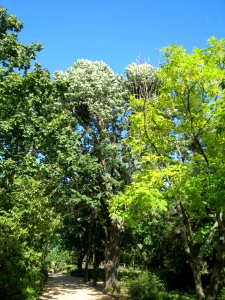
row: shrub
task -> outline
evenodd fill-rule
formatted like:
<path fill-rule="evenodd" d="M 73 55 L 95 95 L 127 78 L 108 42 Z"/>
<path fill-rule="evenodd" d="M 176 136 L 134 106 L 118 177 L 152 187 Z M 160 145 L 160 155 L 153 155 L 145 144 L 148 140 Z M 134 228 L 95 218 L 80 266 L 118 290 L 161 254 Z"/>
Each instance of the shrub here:
<path fill-rule="evenodd" d="M 130 282 L 128 286 L 128 293 L 131 298 L 135 300 L 135 299 L 142 300 L 159 300 L 161 299 L 160 294 L 160 292 L 164 291 L 164 286 L 162 282 L 155 274 L 151 273 L 144 272 L 144 273 L 139 274 L 137 278 L 130 281 Z"/>

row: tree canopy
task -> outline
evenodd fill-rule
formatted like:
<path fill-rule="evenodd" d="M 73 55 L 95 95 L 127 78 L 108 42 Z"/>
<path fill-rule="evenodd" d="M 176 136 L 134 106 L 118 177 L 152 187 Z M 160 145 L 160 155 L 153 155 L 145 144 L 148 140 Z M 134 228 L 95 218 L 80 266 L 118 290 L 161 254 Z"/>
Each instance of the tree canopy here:
<path fill-rule="evenodd" d="M 43 47 L 36 43 L 25 45 L 19 42 L 18 36 L 23 26 L 16 16 L 8 14 L 6 8 L 0 8 L 0 252 L 0 293 L 7 299 L 36 299 L 46 278 L 49 267 L 49 247 L 53 252 L 52 257 L 72 256 L 80 272 L 85 262 L 85 280 L 90 277 L 88 273 L 91 264 L 93 271 L 93 283 L 97 282 L 100 263 L 104 261 L 105 291 L 118 291 L 118 270 L 121 257 L 130 267 L 138 264 L 141 269 L 155 270 L 164 277 L 169 287 L 173 286 L 171 274 L 176 278 L 188 274 L 188 282 L 185 287 L 190 287 L 193 280 L 198 300 L 212 300 L 217 298 L 224 284 L 225 248 L 225 204 L 224 200 L 225 154 L 225 41 L 210 38 L 206 49 L 194 48 L 192 53 L 187 53 L 183 47 L 175 45 L 164 48 L 164 61 L 158 69 L 148 64 L 130 64 L 125 69 L 125 76 L 116 75 L 104 62 L 82 59 L 73 64 L 68 70 L 54 73 L 54 78 L 35 61 L 37 51 Z M 163 287 L 154 274 L 135 278 L 137 286 L 140 280 Z M 65 251 L 60 254 L 60 245 Z"/>
<path fill-rule="evenodd" d="M 163 210 L 174 211 L 174 218 L 177 218 L 184 249 L 194 275 L 198 299 L 214 299 L 219 283 L 219 275 L 222 271 L 224 260 L 224 191 L 223 179 L 224 175 L 224 103 L 225 99 L 224 86 L 225 73 L 224 68 L 224 40 L 217 40 L 213 37 L 209 42 L 209 47 L 205 49 L 194 49 L 193 54 L 187 54 L 181 46 L 174 45 L 165 49 L 165 61 L 157 74 L 160 83 L 157 93 L 141 99 L 132 96 L 131 102 L 134 112 L 130 117 L 131 123 L 131 129 L 127 141 L 131 147 L 136 160 L 137 169 L 134 175 L 131 185 L 127 187 L 124 194 L 117 196 L 113 212 L 121 214 L 124 218 L 138 221 L 147 217 L 152 218 Z M 210 255 L 214 257 L 215 264 L 212 273 L 208 296 L 205 296 L 201 282 L 201 274 L 204 260 Z"/>

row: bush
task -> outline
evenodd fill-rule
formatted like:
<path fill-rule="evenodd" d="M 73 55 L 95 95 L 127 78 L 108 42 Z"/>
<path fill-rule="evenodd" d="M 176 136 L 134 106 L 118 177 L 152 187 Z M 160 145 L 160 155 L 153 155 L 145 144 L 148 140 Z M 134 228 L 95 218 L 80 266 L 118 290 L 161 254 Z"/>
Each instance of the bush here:
<path fill-rule="evenodd" d="M 142 300 L 159 300 L 161 299 L 160 292 L 164 291 L 164 286 L 162 282 L 155 274 L 151 273 L 144 272 L 144 273 L 139 274 L 137 278 L 133 280 L 131 280 L 128 286 L 128 293 L 131 298 L 135 300 L 135 299 Z"/>
<path fill-rule="evenodd" d="M 1 300 L 35 300 L 37 297 L 47 277 L 47 269 L 44 252 L 40 245 L 32 244 L 28 245 L 28 241 L 26 241 L 26 231 L 11 216 L 6 215 L 4 216 L 0 216 L 0 296 Z"/>

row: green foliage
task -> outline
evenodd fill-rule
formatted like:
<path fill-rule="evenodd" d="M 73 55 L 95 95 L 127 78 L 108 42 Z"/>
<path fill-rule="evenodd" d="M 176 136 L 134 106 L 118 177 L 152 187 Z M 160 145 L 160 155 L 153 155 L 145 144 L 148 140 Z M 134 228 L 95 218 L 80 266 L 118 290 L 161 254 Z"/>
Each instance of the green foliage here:
<path fill-rule="evenodd" d="M 155 274 L 151 273 L 141 272 L 143 273 L 139 274 L 137 278 L 129 282 L 128 292 L 129 296 L 133 299 L 144 300 L 160 300 L 161 298 L 161 294 L 164 290 L 164 286 L 162 282 Z"/>
<path fill-rule="evenodd" d="M 122 138 L 126 125 L 126 109 L 128 105 L 125 91 L 124 90 L 124 80 L 120 77 L 114 74 L 108 66 L 102 62 L 93 62 L 86 60 L 79 60 L 70 68 L 65 72 L 55 73 L 55 82 L 56 86 L 64 87 L 63 98 L 61 94 L 61 100 L 65 105 L 64 107 L 70 111 L 74 121 L 75 132 L 79 135 L 79 156 L 76 161 L 72 161 L 66 166 L 72 169 L 68 175 L 71 181 L 70 185 L 73 186 L 74 195 L 73 199 L 77 198 L 77 200 L 82 199 L 86 202 L 90 199 L 89 203 L 99 204 L 99 199 L 110 198 L 110 193 L 106 191 L 106 186 L 114 184 L 115 189 L 120 189 L 123 181 L 122 176 L 126 167 L 122 159 L 117 158 L 122 155 L 124 150 L 122 146 L 119 142 Z M 78 176 L 73 172 L 75 168 Z"/>
<path fill-rule="evenodd" d="M 25 228 L 21 228 L 21 223 L 18 221 L 17 216 L 7 215 L 1 216 L 0 247 L 1 274 L 0 287 L 0 294 L 5 296 L 1 299 L 35 299 L 39 292 L 46 278 L 47 272 L 43 254 L 41 248 L 37 249 L 37 245 L 29 245 L 26 239 L 27 230 Z M 35 232 L 33 232 L 34 236 Z"/>
<path fill-rule="evenodd" d="M 212 38 L 209 41 L 209 47 L 205 49 L 199 49 L 195 48 L 191 54 L 187 54 L 183 48 L 175 45 L 164 49 L 165 53 L 163 64 L 157 73 L 159 85 L 154 93 L 142 93 L 141 97 L 131 97 L 130 103 L 134 111 L 130 116 L 131 128 L 126 141 L 131 148 L 136 167 L 132 182 L 125 190 L 124 194 L 118 195 L 112 203 L 112 213 L 134 225 L 144 221 L 148 218 L 160 218 L 168 215 L 168 220 L 176 221 L 178 233 L 181 239 L 186 256 L 193 270 L 197 266 L 199 272 L 206 272 L 202 269 L 205 264 L 208 273 L 207 258 L 210 254 L 215 260 L 221 261 L 216 272 L 221 273 L 224 249 L 224 244 L 219 242 L 219 235 L 224 237 L 225 228 L 224 197 L 224 182 L 222 183 L 224 176 L 224 109 L 225 93 L 224 86 L 225 74 L 224 70 L 225 58 L 224 52 L 225 46 L 225 41 Z M 165 214 L 160 212 L 168 210 Z M 216 248 L 220 249 L 216 254 Z"/>
<path fill-rule="evenodd" d="M 42 45 L 35 43 L 29 45 L 25 45 L 18 42 L 18 33 L 22 30 L 23 26 L 22 22 L 18 20 L 15 15 L 8 14 L 5 8 L 1 7 L 0 10 L 0 64 L 7 70 L 11 71 L 16 68 L 17 69 L 27 71 L 30 67 L 32 58 L 35 60 L 36 52 L 42 50 Z"/>
<path fill-rule="evenodd" d="M 92 263 L 96 266 L 104 259 L 103 255 L 104 251 L 115 257 L 117 255 L 113 249 L 115 239 L 112 246 L 106 239 L 111 239 L 112 230 L 110 227 L 113 223 L 109 215 L 108 200 L 118 191 L 123 189 L 125 182 L 128 178 L 126 161 L 124 157 L 125 149 L 121 142 L 126 133 L 127 123 L 127 115 L 128 103 L 127 92 L 125 88 L 125 81 L 121 76 L 117 76 L 105 63 L 97 61 L 93 62 L 83 59 L 78 61 L 65 72 L 55 73 L 55 84 L 63 90 L 63 95 L 61 95 L 61 100 L 65 108 L 70 111 L 75 124 L 74 129 L 77 134 L 79 143 L 77 153 L 77 159 L 72 161 L 67 161 L 64 166 L 67 178 L 67 182 L 64 186 L 66 192 L 61 198 L 59 208 L 63 213 L 63 227 L 62 234 L 65 240 L 65 244 L 68 249 L 72 249 L 80 253 L 80 259 L 86 254 L 90 259 L 93 255 L 96 261 Z M 108 246 L 108 253 L 104 248 Z"/>
<path fill-rule="evenodd" d="M 19 43 L 17 34 L 22 28 L 22 23 L 14 16 L 8 15 L 6 9 L 0 8 L 0 33 L 1 37 L 0 48 L 0 161 L 0 203 L 1 207 L 0 214 L 1 223 L 0 228 L 0 294 L 4 295 L 5 299 L 36 299 L 46 277 L 47 267 L 45 260 L 46 252 L 46 243 L 49 237 L 53 232 L 58 223 L 58 219 L 51 204 L 53 189 L 57 185 L 60 171 L 53 162 L 54 154 L 50 146 L 53 141 L 57 141 L 56 134 L 62 123 L 63 119 L 54 103 L 53 88 L 48 71 L 44 70 L 36 63 L 33 71 L 29 71 L 31 60 L 35 58 L 35 52 L 41 49 L 40 45 L 32 44 L 27 46 Z"/>
<path fill-rule="evenodd" d="M 165 300 L 196 300 L 196 297 L 192 294 L 191 290 L 190 293 L 186 292 L 184 292 L 177 290 L 179 291 L 163 292 L 161 295 L 162 299 Z"/>
<path fill-rule="evenodd" d="M 23 45 L 18 40 L 18 35 L 23 26 L 16 16 L 8 14 L 6 9 L 0 7 L 0 222 L 0 294 L 9 299 L 35 299 L 45 279 L 47 267 L 46 260 L 48 242 L 60 221 L 56 209 L 62 216 L 60 232 L 66 248 L 76 252 L 77 258 L 93 255 L 95 268 L 103 258 L 104 249 L 110 261 L 114 260 L 116 267 L 120 241 L 121 219 L 132 228 L 125 233 L 131 250 L 124 247 L 123 257 L 134 264 L 134 259 L 145 268 L 151 265 L 163 264 L 163 269 L 173 266 L 178 275 L 184 265 L 185 257 L 177 258 L 182 244 L 191 267 L 196 265 L 199 272 L 209 274 L 218 270 L 218 277 L 222 275 L 225 231 L 224 181 L 225 117 L 225 41 L 211 38 L 207 49 L 195 49 L 188 55 L 183 48 L 175 45 L 165 48 L 164 62 L 159 70 L 147 64 L 140 65 L 132 64 L 125 69 L 127 79 L 117 76 L 105 63 L 80 60 L 65 72 L 56 73 L 53 82 L 47 71 L 37 64 L 30 70 L 31 63 L 42 46 L 38 44 Z M 156 275 L 144 273 L 130 283 L 130 293 L 134 299 L 159 299 L 159 289 L 163 290 L 163 285 Z M 61 268 L 70 257 L 69 253 L 55 247 L 48 258 Z M 210 260 L 216 261 L 213 269 L 209 265 Z M 128 104 L 128 92 L 132 95 Z"/>
<path fill-rule="evenodd" d="M 31 299 L 37 295 L 46 278 L 47 270 L 47 266 L 45 262 L 45 243 L 46 239 L 53 231 L 58 221 L 53 219 L 54 215 L 53 210 L 49 208 L 49 200 L 41 194 L 41 183 L 29 177 L 22 178 L 21 176 L 16 179 L 11 187 L 12 192 L 7 194 L 8 199 L 11 203 L 12 208 L 7 211 L 1 210 L 0 254 L 1 268 L 0 293 L 8 299 Z"/>
<path fill-rule="evenodd" d="M 74 253 L 72 253 L 66 250 L 62 249 L 60 241 L 58 241 L 58 243 L 54 246 L 52 245 L 51 249 L 50 249 L 46 258 L 46 262 L 48 263 L 48 268 L 49 270 L 53 268 L 53 269 L 57 269 L 63 271 L 68 271 L 72 268 L 70 267 L 74 267 Z M 50 247 L 50 245 L 49 244 L 49 249 Z"/>
<path fill-rule="evenodd" d="M 151 191 L 156 205 L 165 194 L 164 190 L 172 198 L 179 191 L 189 207 L 198 206 L 209 203 L 215 206 L 221 206 L 220 199 L 224 198 L 222 194 L 214 199 L 216 193 L 222 193 L 221 184 L 219 178 L 223 178 L 220 159 L 223 146 L 223 132 L 218 132 L 218 121 L 221 125 L 222 119 L 221 112 L 224 100 L 224 91 L 220 86 L 224 79 L 224 70 L 218 66 L 219 54 L 224 47 L 223 41 L 213 41 L 213 46 L 203 51 L 195 49 L 194 53 L 189 55 L 180 47 L 170 47 L 165 54 L 167 61 L 158 72 L 162 84 L 160 88 L 160 93 L 159 97 L 153 96 L 147 99 L 139 99 L 132 97 L 130 102 L 135 112 L 130 116 L 131 124 L 131 131 L 127 141 L 132 148 L 132 153 L 136 156 L 137 171 L 127 193 L 132 197 L 126 197 L 120 202 L 125 202 L 129 208 L 132 198 L 135 204 L 139 197 L 141 206 L 145 201 L 145 189 Z M 200 190 L 204 187 L 205 201 L 200 200 Z M 211 171 L 207 172 L 206 162 L 210 162 Z M 218 53 L 213 52 L 212 47 L 219 47 Z M 209 183 L 209 189 L 203 186 L 203 182 Z M 148 194 L 149 203 L 153 202 Z"/>

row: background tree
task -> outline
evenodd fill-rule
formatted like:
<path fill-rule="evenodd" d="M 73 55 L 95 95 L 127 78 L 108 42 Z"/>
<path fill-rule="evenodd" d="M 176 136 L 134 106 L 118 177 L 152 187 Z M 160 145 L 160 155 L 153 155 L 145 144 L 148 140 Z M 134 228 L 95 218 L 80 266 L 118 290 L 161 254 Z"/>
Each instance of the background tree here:
<path fill-rule="evenodd" d="M 159 85 L 159 79 L 157 76 L 158 69 L 153 67 L 149 64 L 146 63 L 142 64 L 132 63 L 125 68 L 125 71 L 127 79 L 127 84 L 129 91 L 130 95 L 135 95 L 136 98 L 149 99 L 153 94 L 157 93 L 157 92 Z"/>

